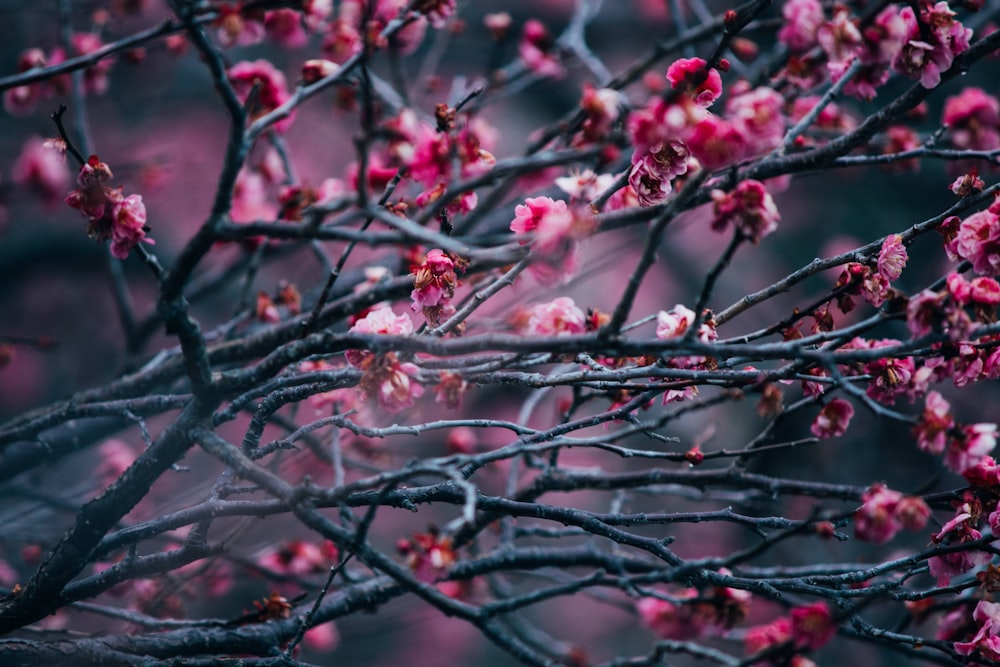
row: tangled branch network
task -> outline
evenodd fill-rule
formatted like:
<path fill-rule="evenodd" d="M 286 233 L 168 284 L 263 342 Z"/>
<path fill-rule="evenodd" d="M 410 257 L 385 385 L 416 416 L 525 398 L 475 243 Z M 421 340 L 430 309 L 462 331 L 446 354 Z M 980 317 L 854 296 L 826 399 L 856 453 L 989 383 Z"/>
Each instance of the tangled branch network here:
<path fill-rule="evenodd" d="M 1000 391 L 1000 183 L 1000 102 L 997 97 L 1000 5 L 996 0 L 876 2 L 662 0 L 491 2 L 444 0 L 122 0 L 82 3 L 57 0 L 8 14 L 18 34 L 0 49 L 8 176 L 0 192 L 0 495 L 0 665 L 503 665 L 624 667 L 708 664 L 736 667 L 865 664 L 992 665 L 1000 661 L 1000 472 L 993 456 Z"/>

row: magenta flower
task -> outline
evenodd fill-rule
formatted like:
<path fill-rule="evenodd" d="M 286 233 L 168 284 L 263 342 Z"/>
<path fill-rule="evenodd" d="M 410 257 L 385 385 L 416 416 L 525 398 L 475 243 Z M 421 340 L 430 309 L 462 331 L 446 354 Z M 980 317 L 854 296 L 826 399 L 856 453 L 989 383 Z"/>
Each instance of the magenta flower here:
<path fill-rule="evenodd" d="M 721 76 L 715 68 L 707 68 L 707 62 L 700 58 L 678 59 L 668 67 L 666 77 L 674 89 L 682 92 L 689 96 L 696 104 L 704 108 L 710 107 L 722 92 L 722 85 Z"/>
<path fill-rule="evenodd" d="M 854 414 L 854 408 L 846 399 L 834 398 L 825 405 L 815 419 L 811 427 L 811 432 L 817 437 L 823 439 L 842 436 L 845 432 Z"/>

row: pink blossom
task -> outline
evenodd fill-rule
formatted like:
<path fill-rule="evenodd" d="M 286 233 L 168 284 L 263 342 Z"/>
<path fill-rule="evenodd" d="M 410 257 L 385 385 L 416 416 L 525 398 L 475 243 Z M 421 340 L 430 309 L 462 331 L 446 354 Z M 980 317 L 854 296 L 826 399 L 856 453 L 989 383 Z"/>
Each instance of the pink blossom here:
<path fill-rule="evenodd" d="M 433 249 L 427 253 L 424 263 L 412 268 L 414 279 L 414 289 L 411 294 L 414 310 L 422 309 L 423 313 L 429 324 L 436 327 L 445 319 L 453 314 L 455 310 L 450 304 L 458 283 L 455 271 L 455 261 L 440 249 Z"/>
<path fill-rule="evenodd" d="M 950 68 L 955 56 L 968 49 L 972 31 L 952 18 L 956 15 L 943 0 L 932 7 L 927 3 L 921 7 L 919 22 L 911 6 L 904 6 L 899 14 L 906 27 L 905 42 L 892 61 L 892 67 L 903 75 L 919 80 L 925 88 L 934 88 L 940 83 L 941 73 Z"/>
<path fill-rule="evenodd" d="M 683 336 L 696 319 L 693 311 L 682 305 L 678 304 L 671 311 L 659 311 L 657 318 L 657 322 L 656 337 L 662 339 L 666 339 Z"/>
<path fill-rule="evenodd" d="M 246 102 L 252 90 L 256 89 L 252 114 L 256 117 L 267 113 L 282 105 L 290 98 L 284 74 L 278 70 L 267 60 L 261 59 L 252 62 L 242 61 L 230 68 L 227 73 L 237 95 L 242 102 Z M 285 132 L 294 119 L 294 110 L 289 115 L 275 123 L 274 128 L 280 132 Z"/>
<path fill-rule="evenodd" d="M 555 179 L 555 185 L 571 197 L 571 201 L 589 202 L 597 197 L 613 185 L 617 178 L 612 174 L 596 174 L 590 170 L 585 170 L 581 172 L 575 172 L 568 176 Z"/>
<path fill-rule="evenodd" d="M 745 158 L 749 150 L 748 138 L 731 122 L 714 115 L 709 115 L 700 120 L 684 138 L 691 152 L 705 168 L 714 171 Z"/>
<path fill-rule="evenodd" d="M 904 529 L 917 531 L 924 529 L 931 515 L 931 510 L 925 501 L 921 498 L 917 496 L 908 496 L 901 499 L 896 506 L 895 513 L 895 518 Z"/>
<path fill-rule="evenodd" d="M 751 627 L 747 629 L 744 640 L 746 653 L 753 655 L 770 648 L 791 641 L 793 628 L 791 617 L 779 617 L 770 624 Z"/>
<path fill-rule="evenodd" d="M 986 184 L 979 176 L 977 167 L 973 166 L 968 173 L 962 175 L 956 178 L 948 188 L 959 197 L 968 197 L 983 190 Z"/>
<path fill-rule="evenodd" d="M 901 493 L 891 490 L 882 483 L 875 483 L 862 494 L 862 506 L 854 513 L 855 533 L 859 539 L 879 544 L 883 544 L 891 540 L 899 531 L 902 527 L 896 512 L 898 504 L 904 498 Z"/>
<path fill-rule="evenodd" d="M 951 405 L 936 391 L 930 391 L 925 398 L 925 407 L 918 422 L 913 429 L 913 433 L 921 450 L 936 454 L 940 454 L 944 452 L 949 431 L 954 427 L 954 420 L 951 414 Z"/>
<path fill-rule="evenodd" d="M 549 336 L 558 336 L 585 333 L 585 315 L 570 297 L 559 297 L 550 302 L 536 304 L 527 309 L 527 317 L 523 331 L 526 335 Z"/>
<path fill-rule="evenodd" d="M 629 183 L 635 191 L 639 201 L 639 205 L 645 207 L 663 202 L 672 190 L 670 180 L 676 176 L 686 173 L 690 154 L 685 144 L 678 140 L 670 140 L 642 153 L 635 151 L 632 156 L 632 168 L 629 175 Z"/>
<path fill-rule="evenodd" d="M 984 150 L 992 150 L 1000 147 L 1000 103 L 995 96 L 987 93 L 980 88 L 966 87 L 958 95 L 947 98 L 943 112 L 942 123 L 947 126 L 952 145 L 959 149 Z"/>
<path fill-rule="evenodd" d="M 773 199 L 762 182 L 754 180 L 743 180 L 728 194 L 717 189 L 712 192 L 714 216 L 712 227 L 717 231 L 721 231 L 730 224 L 736 227 L 748 239 L 757 244 L 763 238 L 777 229 L 777 223 L 780 217 Z"/>
<path fill-rule="evenodd" d="M 565 70 L 558 59 L 558 54 L 555 42 L 549 32 L 541 22 L 536 19 L 529 19 L 524 25 L 522 38 L 518 47 L 519 56 L 528 69 L 541 76 L 558 79 L 565 76 Z"/>
<path fill-rule="evenodd" d="M 707 68 L 707 62 L 700 58 L 678 59 L 668 67 L 666 78 L 671 84 L 673 89 L 678 90 L 687 95 L 700 107 L 706 108 L 712 105 L 722 92 L 722 85 L 721 76 L 716 68 Z"/>
<path fill-rule="evenodd" d="M 832 19 L 820 25 L 817 31 L 817 40 L 825 53 L 830 63 L 841 63 L 849 61 L 860 53 L 862 42 L 862 35 L 854 19 L 847 8 L 840 6 L 835 11 Z"/>
<path fill-rule="evenodd" d="M 287 48 L 301 48 L 307 44 L 309 38 L 302 24 L 302 14 L 294 9 L 285 8 L 266 11 L 264 23 L 267 36 L 278 45 Z"/>
<path fill-rule="evenodd" d="M 882 245 L 877 261 L 878 272 L 890 282 L 897 280 L 900 276 L 908 260 L 908 256 L 901 236 L 897 234 L 893 234 L 886 237 Z"/>
<path fill-rule="evenodd" d="M 111 232 L 112 236 L 111 251 L 112 255 L 119 259 L 126 259 L 130 251 L 140 242 L 155 244 L 153 240 L 145 237 L 146 223 L 146 210 L 140 195 L 133 194 L 116 203 L 111 214 L 113 221 Z"/>
<path fill-rule="evenodd" d="M 825 405 L 817 416 L 811 427 L 811 432 L 817 437 L 823 439 L 842 436 L 845 432 L 854 414 L 854 409 L 850 402 L 839 398 L 834 398 Z"/>
<path fill-rule="evenodd" d="M 907 326 L 913 338 L 918 338 L 932 333 L 941 323 L 943 319 L 943 299 L 941 295 L 930 290 L 925 290 L 910 299 L 907 305 Z"/>
<path fill-rule="evenodd" d="M 1000 274 L 1000 218 L 988 210 L 975 213 L 961 221 L 957 235 L 954 240 L 953 249 L 958 256 L 971 262 L 976 273 L 993 276 Z"/>
<path fill-rule="evenodd" d="M 757 155 L 771 150 L 780 145 L 786 130 L 786 125 L 783 112 L 785 101 L 781 95 L 769 87 L 763 86 L 744 91 L 734 87 L 732 96 L 726 102 L 726 116 L 732 123 L 738 133 L 748 140 L 748 156 Z"/>
<path fill-rule="evenodd" d="M 976 465 L 993 451 L 996 445 L 997 425 L 988 423 L 979 423 L 962 427 L 961 432 L 949 440 L 944 460 L 949 469 L 959 474 Z"/>
<path fill-rule="evenodd" d="M 420 0 L 414 8 L 425 15 L 433 27 L 440 29 L 446 27 L 448 21 L 454 14 L 456 10 L 456 0 Z"/>
<path fill-rule="evenodd" d="M 597 89 L 585 82 L 584 91 L 579 105 L 585 116 L 581 130 L 585 141 L 594 142 L 601 140 L 608 132 L 619 117 L 622 100 L 621 95 L 618 91 L 610 88 Z"/>
<path fill-rule="evenodd" d="M 785 22 L 778 34 L 778 40 L 787 45 L 792 52 L 806 52 L 817 43 L 817 32 L 824 19 L 824 14 L 822 6 L 819 0 L 789 0 L 782 6 L 782 12 Z"/>
<path fill-rule="evenodd" d="M 938 586 L 948 586 L 953 577 L 958 576 L 990 561 L 992 555 L 978 550 L 966 550 L 953 552 L 931 557 L 928 562 L 931 575 L 937 577 Z M 973 525 L 972 507 L 968 503 L 964 503 L 956 509 L 955 514 L 931 540 L 936 544 L 958 545 L 981 539 L 982 535 Z"/>
<path fill-rule="evenodd" d="M 57 202 L 69 185 L 70 177 L 63 154 L 38 137 L 30 137 L 25 141 L 20 154 L 13 166 L 12 180 L 20 186 L 36 190 L 49 202 Z"/>
<path fill-rule="evenodd" d="M 809 605 L 794 607 L 790 612 L 792 629 L 791 631 L 792 639 L 796 646 L 816 650 L 826 645 L 836 633 L 837 625 L 826 603 L 821 601 Z"/>
<path fill-rule="evenodd" d="M 980 658 L 989 662 L 1000 662 L 1000 603 L 981 600 L 977 604 L 973 614 L 973 621 L 978 624 L 978 628 L 974 636 L 969 640 L 954 643 L 954 649 L 959 655 L 969 656 L 976 652 Z"/>
<path fill-rule="evenodd" d="M 333 651 L 340 645 L 340 638 L 337 627 L 333 621 L 329 621 L 309 628 L 303 635 L 303 642 L 313 651 L 324 653 L 328 653 Z"/>
<path fill-rule="evenodd" d="M 651 597 L 644 597 L 637 602 L 636 607 L 642 624 L 654 632 L 657 637 L 664 639 L 687 639 L 701 637 L 706 629 L 701 625 L 693 622 L 692 615 L 686 611 L 687 605 L 677 605 L 669 601 Z M 694 597 L 698 592 L 689 589 L 682 597 Z"/>
<path fill-rule="evenodd" d="M 383 305 L 372 310 L 362 319 L 356 321 L 350 330 L 351 333 L 364 334 L 395 335 L 403 336 L 412 334 L 414 330 L 412 321 L 407 313 L 396 315 L 388 305 Z M 362 350 L 348 350 L 345 354 L 349 363 L 356 367 L 361 367 L 366 360 L 370 359 L 372 353 Z"/>
<path fill-rule="evenodd" d="M 364 374 L 359 385 L 364 395 L 370 399 L 375 399 L 380 407 L 389 412 L 398 412 L 411 407 L 425 390 L 416 380 L 419 369 L 415 364 L 408 362 L 400 362 L 393 352 L 377 356 L 369 354 L 362 364 Z"/>
<path fill-rule="evenodd" d="M 296 539 L 286 542 L 280 546 L 267 549 L 257 559 L 257 564 L 270 572 L 281 575 L 301 577 L 324 572 L 338 559 L 338 549 L 329 541 L 325 541 L 319 544 Z"/>
<path fill-rule="evenodd" d="M 83 78 L 84 92 L 91 94 L 102 94 L 108 90 L 108 72 L 113 63 L 113 58 L 105 57 L 85 69 Z M 71 38 L 71 44 L 74 54 L 78 56 L 86 55 L 97 51 L 105 46 L 99 35 L 92 33 L 74 33 Z"/>
<path fill-rule="evenodd" d="M 357 27 L 347 20 L 341 18 L 334 21 L 330 24 L 323 42 L 323 53 L 331 61 L 339 65 L 361 52 L 363 45 L 361 35 Z"/>
<path fill-rule="evenodd" d="M 260 43 L 264 39 L 265 31 L 263 20 L 263 13 L 259 11 L 251 12 L 244 11 L 240 3 L 233 4 L 224 3 L 219 6 L 219 13 L 214 25 L 218 28 L 216 34 L 219 41 L 224 47 L 241 46 L 248 46 Z"/>

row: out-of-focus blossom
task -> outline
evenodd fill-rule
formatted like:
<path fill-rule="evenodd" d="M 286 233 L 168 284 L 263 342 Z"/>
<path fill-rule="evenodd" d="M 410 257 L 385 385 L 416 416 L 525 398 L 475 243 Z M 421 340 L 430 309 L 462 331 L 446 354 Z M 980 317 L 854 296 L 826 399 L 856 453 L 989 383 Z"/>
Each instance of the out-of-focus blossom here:
<path fill-rule="evenodd" d="M 252 112 L 255 117 L 272 111 L 290 99 L 285 76 L 268 61 L 262 59 L 254 61 L 242 61 L 231 67 L 227 73 L 235 91 L 240 100 L 245 103 L 248 99 L 252 90 L 256 90 Z M 276 130 L 282 132 L 288 129 L 293 121 L 295 113 L 293 109 L 286 117 L 273 124 Z"/>
<path fill-rule="evenodd" d="M 582 310 L 577 307 L 573 299 L 569 297 L 558 297 L 552 301 L 533 305 L 527 309 L 522 332 L 527 335 L 546 336 L 557 336 L 585 333 L 585 316 Z"/>
<path fill-rule="evenodd" d="M 762 182 L 754 180 L 743 180 L 729 193 L 718 190 L 712 192 L 714 216 L 712 226 L 716 231 L 721 231 L 729 225 L 733 225 L 742 232 L 744 236 L 755 244 L 777 229 L 777 224 L 780 217 L 773 199 Z"/>
<path fill-rule="evenodd" d="M 845 433 L 854 414 L 854 409 L 850 402 L 839 398 L 835 398 L 828 402 L 818 414 L 811 427 L 811 432 L 818 438 L 824 439 L 841 436 Z"/>
<path fill-rule="evenodd" d="M 542 76 L 559 79 L 565 76 L 565 70 L 558 58 L 558 51 L 554 40 L 545 26 L 536 19 L 529 19 L 524 25 L 522 37 L 518 47 L 518 53 L 523 63 L 532 71 Z"/>

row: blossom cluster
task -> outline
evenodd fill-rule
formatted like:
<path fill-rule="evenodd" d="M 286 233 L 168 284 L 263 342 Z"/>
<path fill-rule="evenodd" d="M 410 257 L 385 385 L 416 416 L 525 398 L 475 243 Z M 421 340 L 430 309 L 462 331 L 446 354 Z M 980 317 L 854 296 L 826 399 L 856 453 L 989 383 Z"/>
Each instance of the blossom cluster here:
<path fill-rule="evenodd" d="M 126 259 L 131 251 L 141 242 L 154 244 L 153 239 L 145 237 L 148 230 L 146 210 L 141 195 L 135 194 L 124 196 L 122 187 L 113 187 L 106 184 L 113 178 L 112 170 L 94 154 L 81 167 L 77 177 L 78 187 L 65 196 L 65 203 L 83 214 L 88 220 L 88 236 L 98 241 L 111 241 L 111 254 L 118 259 Z"/>

